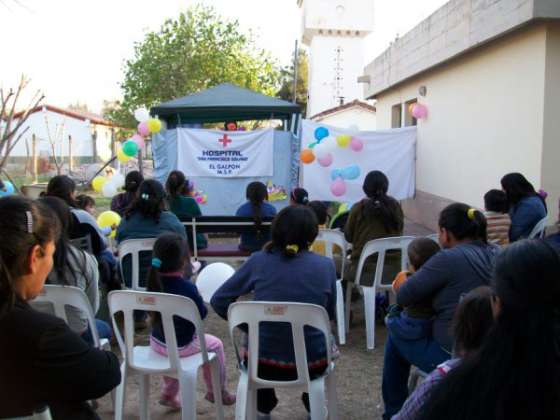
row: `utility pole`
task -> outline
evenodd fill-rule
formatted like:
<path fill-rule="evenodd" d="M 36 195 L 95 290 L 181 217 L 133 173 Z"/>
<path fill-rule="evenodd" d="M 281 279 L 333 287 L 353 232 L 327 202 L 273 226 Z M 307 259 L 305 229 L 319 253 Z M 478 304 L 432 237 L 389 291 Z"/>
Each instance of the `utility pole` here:
<path fill-rule="evenodd" d="M 297 87 L 298 67 L 298 43 L 297 38 L 295 42 L 294 59 L 294 66 L 293 79 L 294 77 L 293 84 L 293 104 L 297 103 Z"/>

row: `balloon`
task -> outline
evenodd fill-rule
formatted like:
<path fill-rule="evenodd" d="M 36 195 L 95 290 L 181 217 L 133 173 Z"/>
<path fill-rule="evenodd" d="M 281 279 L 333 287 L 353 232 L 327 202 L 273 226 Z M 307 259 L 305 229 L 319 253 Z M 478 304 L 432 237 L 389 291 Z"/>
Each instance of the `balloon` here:
<path fill-rule="evenodd" d="M 131 158 L 125 154 L 124 153 L 122 149 L 119 149 L 117 152 L 117 160 L 118 158 L 119 162 L 124 163 L 128 162 Z"/>
<path fill-rule="evenodd" d="M 414 118 L 419 119 L 425 119 L 428 115 L 428 110 L 426 106 L 421 104 L 415 104 L 413 108 L 412 109 L 412 114 Z"/>
<path fill-rule="evenodd" d="M 305 149 L 301 152 L 300 156 L 300 160 L 305 164 L 311 164 L 315 159 L 315 155 L 311 149 Z"/>
<path fill-rule="evenodd" d="M 4 197 L 12 195 L 15 193 L 15 188 L 11 181 L 3 181 L 4 187 L 3 189 L 0 189 L 0 197 Z"/>
<path fill-rule="evenodd" d="M 339 197 L 343 196 L 346 192 L 346 185 L 345 181 L 341 178 L 339 177 L 332 183 L 330 188 L 332 193 L 335 197 Z"/>
<path fill-rule="evenodd" d="M 321 158 L 318 158 L 318 163 L 323 167 L 329 167 L 333 162 L 333 155 L 330 153 L 327 154 L 327 155 Z"/>
<path fill-rule="evenodd" d="M 336 139 L 338 147 L 344 148 L 348 147 L 351 141 L 352 137 L 349 135 L 338 135 Z"/>
<path fill-rule="evenodd" d="M 309 143 L 308 148 L 313 149 L 319 144 L 318 142 L 314 142 L 310 144 Z"/>
<path fill-rule="evenodd" d="M 110 182 L 106 182 L 102 189 L 102 195 L 107 198 L 110 198 L 116 195 L 117 193 L 117 187 L 111 183 Z"/>
<path fill-rule="evenodd" d="M 108 181 L 107 177 L 101 176 L 96 176 L 92 181 L 92 186 L 95 191 L 99 193 L 103 191 L 102 190 L 104 186 Z"/>
<path fill-rule="evenodd" d="M 123 151 L 126 156 L 133 157 L 137 155 L 139 148 L 137 144 L 132 140 L 128 140 L 123 144 L 122 149 Z"/>
<path fill-rule="evenodd" d="M 323 127 L 318 127 L 315 131 L 314 133 L 316 140 L 320 142 L 323 139 L 329 136 L 329 132 L 327 128 Z"/>
<path fill-rule="evenodd" d="M 162 125 L 160 120 L 158 119 L 152 118 L 147 121 L 148 128 L 150 133 L 158 133 L 161 131 Z"/>
<path fill-rule="evenodd" d="M 342 174 L 342 178 L 346 180 L 354 180 L 359 178 L 361 173 L 360 167 L 357 165 L 352 165 L 342 169 L 341 174 Z"/>
<path fill-rule="evenodd" d="M 130 139 L 133 141 L 138 145 L 139 149 L 144 149 L 145 145 L 145 143 L 144 139 L 141 135 L 137 134 L 136 134 Z"/>
<path fill-rule="evenodd" d="M 116 172 L 110 179 L 109 182 L 114 185 L 117 189 L 120 188 L 124 187 L 125 181 L 125 177 L 120 172 Z"/>
<path fill-rule="evenodd" d="M 99 215 L 97 219 L 97 223 L 102 230 L 108 227 L 118 226 L 121 222 L 121 218 L 119 214 L 113 211 L 105 211 Z M 115 237 L 116 233 L 116 230 L 112 230 L 110 237 Z"/>
<path fill-rule="evenodd" d="M 144 122 L 149 120 L 150 119 L 150 115 L 148 110 L 147 109 L 142 107 L 135 110 L 134 115 L 135 119 L 139 122 Z"/>
<path fill-rule="evenodd" d="M 353 137 L 350 143 L 350 148 L 355 152 L 359 152 L 363 150 L 364 145 L 362 140 L 358 138 L 354 137 Z"/>
<path fill-rule="evenodd" d="M 146 137 L 150 134 L 150 130 L 149 129 L 148 124 L 145 120 L 144 122 L 139 123 L 137 129 L 138 132 L 141 136 Z"/>

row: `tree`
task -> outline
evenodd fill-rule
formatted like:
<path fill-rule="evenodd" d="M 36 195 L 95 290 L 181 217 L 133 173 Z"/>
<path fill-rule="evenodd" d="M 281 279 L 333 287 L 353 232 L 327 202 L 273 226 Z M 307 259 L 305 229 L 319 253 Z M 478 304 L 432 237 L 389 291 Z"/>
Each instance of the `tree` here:
<path fill-rule="evenodd" d="M 238 21 L 227 21 L 217 14 L 214 8 L 196 5 L 179 15 L 177 19 L 168 19 L 161 27 L 159 31 L 147 33 L 143 41 L 134 45 L 134 57 L 126 62 L 124 68 L 124 80 L 121 84 L 123 100 L 111 108 L 108 113 L 110 119 L 119 125 L 126 127 L 134 127 L 133 111 L 140 106 L 151 107 L 161 102 L 192 93 L 226 82 L 233 83 L 266 94 L 272 95 L 277 91 L 279 74 L 276 63 L 266 51 L 258 49 L 251 34 L 242 34 Z"/>
<path fill-rule="evenodd" d="M 303 115 L 305 115 L 308 98 L 308 56 L 305 50 L 299 48 L 298 53 L 297 86 L 296 91 L 296 101 L 302 108 Z M 293 64 L 284 67 L 281 71 L 281 87 L 275 96 L 288 101 L 293 101 L 294 68 Z"/>

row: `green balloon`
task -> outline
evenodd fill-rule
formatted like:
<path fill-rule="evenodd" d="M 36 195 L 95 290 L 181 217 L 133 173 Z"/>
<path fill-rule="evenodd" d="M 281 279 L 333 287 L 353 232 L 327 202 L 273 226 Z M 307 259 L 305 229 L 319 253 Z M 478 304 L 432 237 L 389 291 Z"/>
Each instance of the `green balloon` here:
<path fill-rule="evenodd" d="M 137 155 L 138 151 L 138 145 L 132 140 L 128 140 L 123 144 L 122 148 L 123 152 L 126 156 L 133 157 Z"/>

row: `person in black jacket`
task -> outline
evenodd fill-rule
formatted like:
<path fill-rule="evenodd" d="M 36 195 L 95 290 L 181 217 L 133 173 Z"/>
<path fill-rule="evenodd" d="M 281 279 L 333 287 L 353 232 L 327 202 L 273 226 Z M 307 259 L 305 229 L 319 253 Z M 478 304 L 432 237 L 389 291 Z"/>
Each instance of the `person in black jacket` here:
<path fill-rule="evenodd" d="M 59 222 L 50 209 L 43 204 L 19 197 L 8 197 L 0 199 L 0 308 L 0 418 L 26 416 L 49 407 L 54 420 L 71 419 L 76 420 L 99 419 L 86 401 L 104 396 L 120 383 L 121 378 L 118 359 L 113 353 L 92 348 L 68 327 L 63 320 L 47 314 L 34 311 L 27 302 L 40 294 L 46 279 L 53 266 L 54 244 L 59 234 Z"/>

